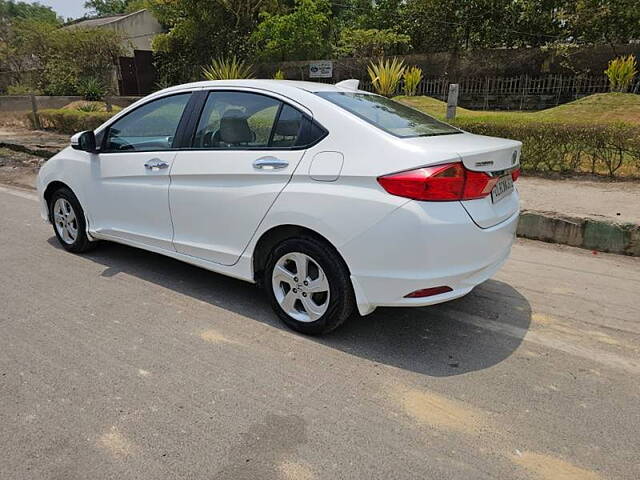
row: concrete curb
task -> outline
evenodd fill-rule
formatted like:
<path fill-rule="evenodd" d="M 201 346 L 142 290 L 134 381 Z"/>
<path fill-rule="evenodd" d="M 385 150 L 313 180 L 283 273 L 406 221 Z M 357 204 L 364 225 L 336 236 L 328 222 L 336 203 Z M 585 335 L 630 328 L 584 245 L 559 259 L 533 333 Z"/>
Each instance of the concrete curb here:
<path fill-rule="evenodd" d="M 604 252 L 636 256 L 640 256 L 640 225 L 625 223 L 621 224 L 609 221 L 565 216 L 557 213 L 526 210 L 522 210 L 517 230 L 517 235 L 526 238 L 567 245 Z"/>

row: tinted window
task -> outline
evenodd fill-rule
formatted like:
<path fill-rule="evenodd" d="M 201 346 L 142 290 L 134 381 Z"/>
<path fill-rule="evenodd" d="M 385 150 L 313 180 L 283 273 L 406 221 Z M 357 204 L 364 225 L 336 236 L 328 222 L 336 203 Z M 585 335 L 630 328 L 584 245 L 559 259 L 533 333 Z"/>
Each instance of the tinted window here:
<path fill-rule="evenodd" d="M 220 148 L 224 149 L 243 148 L 257 148 L 269 146 L 271 135 L 281 102 L 273 98 L 262 95 L 242 92 L 211 92 L 208 97 L 196 131 L 193 146 L 197 148 Z"/>
<path fill-rule="evenodd" d="M 301 112 L 288 105 L 283 105 L 274 130 L 271 145 L 273 147 L 291 147 L 295 145 L 302 125 L 302 121 L 303 117 Z"/>
<path fill-rule="evenodd" d="M 191 94 L 185 93 L 162 98 L 148 103 L 138 108 L 115 122 L 109 127 L 105 146 L 107 151 L 142 151 L 167 150 L 171 148 L 180 120 Z"/>
<path fill-rule="evenodd" d="M 319 92 L 318 95 L 339 106 L 381 129 L 399 137 L 429 136 L 461 133 L 460 131 L 421 112 L 402 104 L 381 96 L 363 93 L 339 92 Z"/>

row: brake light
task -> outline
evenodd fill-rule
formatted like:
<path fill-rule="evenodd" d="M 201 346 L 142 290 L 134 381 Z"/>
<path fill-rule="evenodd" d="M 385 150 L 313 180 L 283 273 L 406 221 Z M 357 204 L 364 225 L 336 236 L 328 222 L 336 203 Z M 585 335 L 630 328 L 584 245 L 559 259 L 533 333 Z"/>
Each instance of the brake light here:
<path fill-rule="evenodd" d="M 511 172 L 512 180 L 515 182 L 520 177 L 521 171 L 519 167 Z"/>
<path fill-rule="evenodd" d="M 428 167 L 382 176 L 377 179 L 381 186 L 390 194 L 417 200 L 430 201 L 444 201 L 467 200 L 482 198 L 490 194 L 499 178 L 490 176 L 486 173 L 467 170 L 461 162 Z"/>

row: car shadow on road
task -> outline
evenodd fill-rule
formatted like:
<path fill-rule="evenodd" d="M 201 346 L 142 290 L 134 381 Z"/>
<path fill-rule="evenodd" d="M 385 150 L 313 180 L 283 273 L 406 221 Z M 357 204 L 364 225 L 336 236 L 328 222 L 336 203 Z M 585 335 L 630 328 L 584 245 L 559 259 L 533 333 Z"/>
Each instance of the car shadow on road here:
<path fill-rule="evenodd" d="M 416 308 L 380 308 L 366 318 L 356 315 L 337 330 L 323 337 L 312 337 L 312 341 L 379 363 L 432 376 L 453 376 L 492 367 L 507 358 L 518 348 L 530 326 L 532 309 L 526 298 L 510 285 L 496 280 L 489 280 L 463 298 L 436 306 Z M 290 332 L 273 313 L 263 292 L 254 285 L 211 272 L 161 255 L 114 243 L 103 242 L 99 248 L 83 256 L 104 266 L 103 278 L 125 273 L 252 319 Z M 52 237 L 49 242 L 59 248 L 56 238 Z"/>

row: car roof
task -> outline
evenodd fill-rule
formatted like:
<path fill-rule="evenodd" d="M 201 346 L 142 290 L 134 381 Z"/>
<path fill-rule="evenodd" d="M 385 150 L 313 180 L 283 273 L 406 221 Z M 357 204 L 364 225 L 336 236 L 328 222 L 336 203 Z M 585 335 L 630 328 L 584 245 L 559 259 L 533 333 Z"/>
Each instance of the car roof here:
<path fill-rule="evenodd" d="M 311 93 L 330 91 L 342 92 L 347 91 L 353 91 L 332 84 L 316 82 L 288 80 L 258 79 L 239 79 L 235 80 L 202 81 L 173 86 L 156 93 L 165 93 L 192 88 L 225 87 L 245 87 L 266 89 L 278 93 L 285 93 L 293 89 L 306 91 Z"/>

